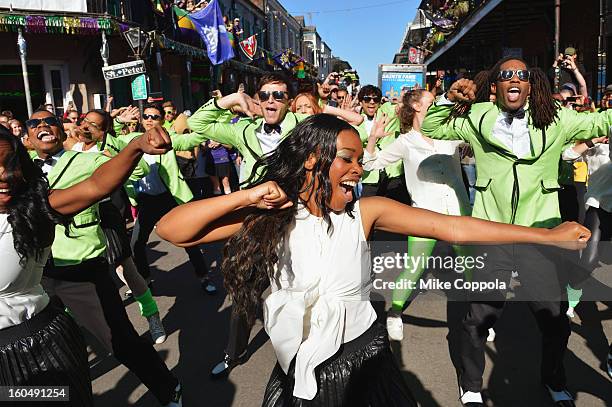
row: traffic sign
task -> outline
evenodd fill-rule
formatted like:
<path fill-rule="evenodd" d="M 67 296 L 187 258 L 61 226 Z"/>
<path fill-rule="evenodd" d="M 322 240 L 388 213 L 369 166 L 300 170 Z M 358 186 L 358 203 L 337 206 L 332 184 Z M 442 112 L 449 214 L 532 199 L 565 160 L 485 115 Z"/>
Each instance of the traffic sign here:
<path fill-rule="evenodd" d="M 102 68 L 103 74 L 105 79 L 108 80 L 116 79 L 124 77 L 142 74 L 146 72 L 145 64 L 143 60 L 136 60 L 120 64 L 112 65 Z"/>
<path fill-rule="evenodd" d="M 135 100 L 146 100 L 148 96 L 147 91 L 147 86 L 146 75 L 142 74 L 137 76 L 133 79 L 131 83 L 132 99 Z"/>

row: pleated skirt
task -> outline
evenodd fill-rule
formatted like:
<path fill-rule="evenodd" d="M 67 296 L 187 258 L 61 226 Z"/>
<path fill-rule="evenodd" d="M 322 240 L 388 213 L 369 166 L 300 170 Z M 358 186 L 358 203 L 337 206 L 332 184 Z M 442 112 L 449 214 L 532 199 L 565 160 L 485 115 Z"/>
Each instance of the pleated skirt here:
<path fill-rule="evenodd" d="M 31 406 L 40 407 L 44 405 L 84 407 L 93 406 L 93 400 L 86 347 L 82 334 L 73 319 L 52 300 L 43 310 L 32 318 L 18 325 L 0 330 L 0 386 L 69 386 L 69 402 L 23 401 L 15 403 L 16 406 L 23 407 Z"/>
<path fill-rule="evenodd" d="M 125 219 L 117 207 L 110 201 L 104 201 L 99 204 L 99 209 L 101 221 L 101 227 L 106 238 L 107 247 L 106 254 L 106 260 L 111 265 L 115 265 L 119 262 L 126 259 L 132 255 L 130 244 L 130 239 L 127 232 L 125 224 Z"/>
<path fill-rule="evenodd" d="M 352 341 L 342 345 L 338 352 L 315 369 L 318 385 L 318 393 L 313 400 L 300 399 L 293 396 L 294 380 L 294 359 L 287 375 L 277 362 L 266 389 L 262 406 L 267 407 L 389 407 L 416 407 L 417 403 L 408 388 L 390 348 L 386 328 L 380 323 L 375 323 L 364 334 Z"/>

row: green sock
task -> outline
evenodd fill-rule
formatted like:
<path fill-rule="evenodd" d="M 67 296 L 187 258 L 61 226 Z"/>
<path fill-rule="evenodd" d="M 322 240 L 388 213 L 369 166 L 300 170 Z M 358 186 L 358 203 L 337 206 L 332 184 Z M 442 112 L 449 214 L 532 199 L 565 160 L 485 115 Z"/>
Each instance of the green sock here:
<path fill-rule="evenodd" d="M 582 294 L 582 290 L 580 289 L 574 289 L 568 284 L 566 288 L 567 292 L 568 299 L 568 303 L 570 307 L 575 308 L 578 304 L 580 300 Z"/>
<path fill-rule="evenodd" d="M 135 299 L 138 303 L 140 308 L 141 314 L 144 317 L 148 317 L 155 314 L 159 312 L 157 305 L 151 293 L 151 289 L 147 289 L 145 293 L 138 297 L 135 297 Z"/>

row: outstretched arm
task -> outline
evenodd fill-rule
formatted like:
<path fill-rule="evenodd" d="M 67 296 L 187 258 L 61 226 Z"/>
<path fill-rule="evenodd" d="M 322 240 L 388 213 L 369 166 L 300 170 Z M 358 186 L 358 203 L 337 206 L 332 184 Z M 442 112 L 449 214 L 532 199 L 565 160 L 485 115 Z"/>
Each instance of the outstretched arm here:
<path fill-rule="evenodd" d="M 350 124 L 354 126 L 358 126 L 362 123 L 364 119 L 362 115 L 352 111 L 330 106 L 326 104 L 322 112 L 324 113 L 336 116 L 344 120 Z"/>
<path fill-rule="evenodd" d="M 50 191 L 49 198 L 50 206 L 63 215 L 71 215 L 79 212 L 112 193 L 118 187 L 124 183 L 130 175 L 144 153 L 153 154 L 163 154 L 171 149 L 170 136 L 162 129 L 157 127 L 148 131 L 127 145 L 119 154 L 96 169 L 91 177 L 67 189 L 55 190 Z"/>
<path fill-rule="evenodd" d="M 472 103 L 475 99 L 476 86 L 473 81 L 466 79 L 460 79 L 453 84 L 447 93 L 445 98 L 452 104 L 441 103 L 437 103 L 430 108 L 420 130 L 423 134 L 435 139 L 450 140 L 463 140 L 468 141 L 468 134 L 473 131 L 468 121 L 465 117 L 458 117 L 451 120 L 448 120 L 456 103 L 461 102 Z"/>
<path fill-rule="evenodd" d="M 240 230 L 245 217 L 257 209 L 284 209 L 292 206 L 292 202 L 287 200 L 286 194 L 280 189 L 276 183 L 271 181 L 250 189 L 243 190 L 219 197 L 192 202 L 176 207 L 163 217 L 157 225 L 156 232 L 162 238 L 179 247 L 188 247 L 229 238 Z"/>
<path fill-rule="evenodd" d="M 364 229 L 367 235 L 374 229 L 378 229 L 394 233 L 431 238 L 452 243 L 486 242 L 507 243 L 519 243 L 528 242 L 545 244 L 555 242 L 586 242 L 590 237 L 590 231 L 577 223 L 569 222 L 552 229 L 534 228 L 488 221 L 467 216 L 454 216 L 444 215 L 422 209 L 411 207 L 389 199 L 380 197 L 370 197 L 360 199 L 360 204 Z"/>

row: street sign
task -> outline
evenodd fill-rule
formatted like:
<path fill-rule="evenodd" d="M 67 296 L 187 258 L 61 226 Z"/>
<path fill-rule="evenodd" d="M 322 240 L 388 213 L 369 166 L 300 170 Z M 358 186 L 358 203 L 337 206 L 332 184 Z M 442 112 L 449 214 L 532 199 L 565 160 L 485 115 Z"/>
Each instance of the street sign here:
<path fill-rule="evenodd" d="M 137 60 L 133 61 L 120 64 L 112 65 L 102 68 L 103 74 L 105 79 L 108 80 L 116 79 L 124 77 L 142 74 L 146 72 L 145 64 L 143 60 Z"/>
<path fill-rule="evenodd" d="M 131 83 L 132 99 L 135 100 L 146 100 L 148 96 L 147 93 L 147 86 L 146 75 L 142 74 L 138 76 L 133 79 Z"/>

